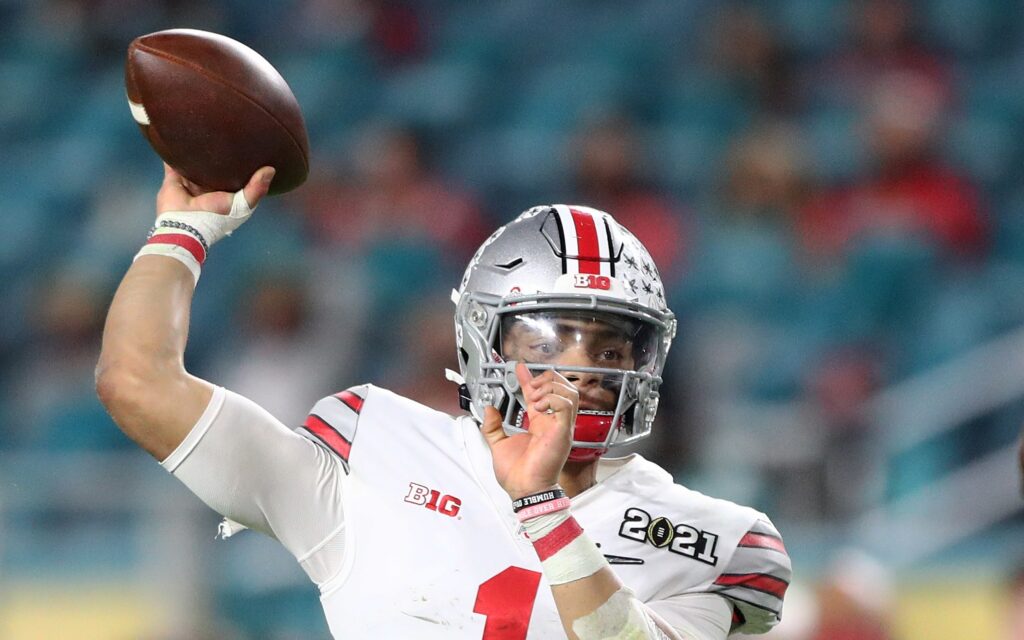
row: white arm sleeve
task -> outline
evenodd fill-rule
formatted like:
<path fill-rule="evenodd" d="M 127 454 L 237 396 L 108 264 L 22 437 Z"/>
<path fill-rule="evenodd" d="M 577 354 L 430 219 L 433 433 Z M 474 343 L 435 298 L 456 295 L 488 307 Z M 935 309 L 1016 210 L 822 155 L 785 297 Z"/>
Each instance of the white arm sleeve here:
<path fill-rule="evenodd" d="M 708 593 L 695 593 L 676 596 L 663 600 L 646 603 L 647 607 L 665 621 L 686 640 L 723 640 L 730 634 L 733 612 L 732 607 L 728 600 L 720 595 Z"/>
<path fill-rule="evenodd" d="M 186 438 L 161 464 L 210 507 L 227 518 L 276 538 L 295 556 L 314 582 L 321 585 L 341 568 L 343 527 L 342 486 L 346 477 L 338 458 L 308 439 L 296 434 L 255 403 L 235 393 L 217 387 L 207 408 Z"/>

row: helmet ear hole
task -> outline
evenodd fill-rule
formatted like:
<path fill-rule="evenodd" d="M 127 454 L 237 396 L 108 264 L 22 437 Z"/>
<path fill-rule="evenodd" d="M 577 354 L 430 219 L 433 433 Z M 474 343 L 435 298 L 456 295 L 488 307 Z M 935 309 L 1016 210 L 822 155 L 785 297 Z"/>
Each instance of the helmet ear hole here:
<path fill-rule="evenodd" d="M 459 352 L 461 365 L 464 367 L 468 364 L 469 356 L 466 350 L 460 347 Z"/>

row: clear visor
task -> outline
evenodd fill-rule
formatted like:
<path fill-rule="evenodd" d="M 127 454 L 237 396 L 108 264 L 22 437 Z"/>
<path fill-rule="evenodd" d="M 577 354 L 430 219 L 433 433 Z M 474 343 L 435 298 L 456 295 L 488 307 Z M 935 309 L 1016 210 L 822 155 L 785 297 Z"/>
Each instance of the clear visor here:
<path fill-rule="evenodd" d="M 580 391 L 580 411 L 615 411 L 627 371 L 641 371 L 652 362 L 656 353 L 655 332 L 647 323 L 631 318 L 591 311 L 538 311 L 505 314 L 502 319 L 499 338 L 500 354 L 504 360 L 522 361 L 535 370 L 555 368 Z"/>

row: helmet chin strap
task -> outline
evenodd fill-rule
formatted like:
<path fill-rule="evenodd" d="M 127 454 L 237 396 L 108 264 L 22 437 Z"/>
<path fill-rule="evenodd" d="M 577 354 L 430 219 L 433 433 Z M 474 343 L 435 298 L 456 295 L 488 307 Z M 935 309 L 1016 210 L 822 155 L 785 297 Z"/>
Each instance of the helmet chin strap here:
<path fill-rule="evenodd" d="M 608 434 L 613 428 L 614 411 L 605 411 L 581 410 L 577 414 L 574 430 L 574 442 L 578 441 L 590 443 L 602 443 L 606 441 Z M 582 447 L 571 447 L 567 460 L 575 462 L 587 462 L 596 460 L 608 451 L 607 447 L 596 448 Z M 516 423 L 518 427 L 529 431 L 529 416 L 525 409 L 521 407 L 517 410 Z"/>

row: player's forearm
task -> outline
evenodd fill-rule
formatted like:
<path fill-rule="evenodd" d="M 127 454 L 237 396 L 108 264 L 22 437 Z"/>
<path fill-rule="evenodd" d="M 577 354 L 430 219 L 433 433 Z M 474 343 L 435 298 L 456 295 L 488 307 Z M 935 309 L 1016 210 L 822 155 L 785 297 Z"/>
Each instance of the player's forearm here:
<path fill-rule="evenodd" d="M 517 498 L 513 503 L 513 508 L 519 517 L 540 559 L 546 580 L 550 587 L 567 637 L 576 640 L 593 640 L 604 638 L 636 640 L 647 638 L 654 640 L 677 639 L 678 635 L 649 611 L 619 580 L 598 548 L 571 514 L 569 499 L 560 488 L 556 487 Z"/>
<path fill-rule="evenodd" d="M 654 640 L 680 640 L 680 636 L 627 591 L 619 592 L 624 586 L 611 568 L 606 566 L 591 576 L 571 582 L 552 586 L 552 593 L 565 631 L 569 640 L 593 640 L 599 638 L 621 638 L 631 640 L 649 639 Z"/>
<path fill-rule="evenodd" d="M 195 281 L 189 270 L 181 262 L 162 256 L 142 256 L 133 263 L 114 296 L 105 325 L 101 352 L 97 370 L 97 391 L 111 415 L 126 434 L 157 458 L 165 458 L 195 424 L 209 400 L 212 390 L 208 385 L 188 375 L 184 369 L 183 357 L 188 331 L 191 302 Z"/>

